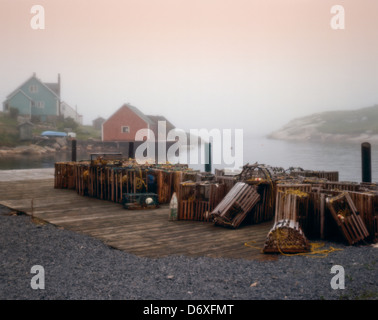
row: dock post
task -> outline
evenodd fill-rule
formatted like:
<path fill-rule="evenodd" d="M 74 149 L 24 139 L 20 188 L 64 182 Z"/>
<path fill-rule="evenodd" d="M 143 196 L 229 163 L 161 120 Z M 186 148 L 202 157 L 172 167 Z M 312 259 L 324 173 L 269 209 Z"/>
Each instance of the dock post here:
<path fill-rule="evenodd" d="M 361 150 L 362 170 L 362 182 L 364 182 L 371 183 L 372 179 L 371 172 L 371 147 L 370 143 L 366 142 L 365 142 L 361 144 Z"/>
<path fill-rule="evenodd" d="M 135 157 L 134 142 L 129 142 L 128 149 L 128 158 L 134 159 Z"/>
<path fill-rule="evenodd" d="M 212 169 L 211 149 L 211 144 L 210 142 L 205 144 L 205 172 L 210 173 L 211 173 Z"/>
<path fill-rule="evenodd" d="M 71 160 L 72 162 L 76 162 L 77 157 L 76 155 L 77 147 L 77 143 L 76 139 L 73 139 L 71 142 L 71 151 L 72 149 L 71 156 Z"/>

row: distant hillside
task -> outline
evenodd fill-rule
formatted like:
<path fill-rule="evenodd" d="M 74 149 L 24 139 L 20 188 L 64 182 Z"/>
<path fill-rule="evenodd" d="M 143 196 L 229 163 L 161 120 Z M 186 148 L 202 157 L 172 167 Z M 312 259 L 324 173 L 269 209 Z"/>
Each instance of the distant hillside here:
<path fill-rule="evenodd" d="M 280 129 L 270 134 L 268 137 L 273 139 L 292 140 L 332 141 L 337 141 L 358 142 L 365 141 L 378 142 L 378 105 L 351 111 L 334 111 L 319 113 L 304 117 L 292 120 L 286 125 Z"/>

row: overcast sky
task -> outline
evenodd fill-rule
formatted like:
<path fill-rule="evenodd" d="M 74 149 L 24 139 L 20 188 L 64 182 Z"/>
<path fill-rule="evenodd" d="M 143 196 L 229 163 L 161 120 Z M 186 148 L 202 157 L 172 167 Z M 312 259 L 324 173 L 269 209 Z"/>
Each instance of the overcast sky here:
<path fill-rule="evenodd" d="M 241 128 L 248 132 L 268 132 L 277 129 L 293 118 L 327 110 L 353 109 L 378 104 L 378 0 L 372 0 L 100 0 L 0 0 L 0 101 L 4 101 L 7 95 L 35 72 L 43 82 L 55 82 L 60 72 L 62 83 L 61 98 L 84 115 L 84 124 L 90 124 L 98 115 L 107 118 L 125 102 L 129 102 L 145 113 L 163 115 L 179 128 Z M 30 23 L 33 16 L 30 10 L 37 3 L 45 8 L 45 30 L 33 30 Z M 330 23 L 334 15 L 330 11 L 333 5 L 342 5 L 345 10 L 345 30 L 333 30 Z"/>

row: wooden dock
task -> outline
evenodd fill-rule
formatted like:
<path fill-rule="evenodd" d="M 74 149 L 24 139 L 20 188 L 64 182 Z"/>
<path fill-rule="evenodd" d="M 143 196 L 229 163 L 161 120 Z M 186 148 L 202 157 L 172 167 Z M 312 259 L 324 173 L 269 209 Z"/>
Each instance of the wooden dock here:
<path fill-rule="evenodd" d="M 195 221 L 168 221 L 169 207 L 165 206 L 152 210 L 125 210 L 121 204 L 78 195 L 74 190 L 60 189 L 54 189 L 54 179 L 46 180 L 4 181 L 0 181 L 0 204 L 43 220 L 59 227 L 97 238 L 112 247 L 140 256 L 156 258 L 172 255 L 181 255 L 193 257 L 199 257 L 203 256 L 217 258 L 272 260 L 277 259 L 276 255 L 265 254 L 261 252 L 268 233 L 274 222 L 267 222 L 255 225 L 246 225 L 236 229 L 229 229 L 213 225 L 212 223 Z M 250 243 L 251 247 L 244 244 Z"/>

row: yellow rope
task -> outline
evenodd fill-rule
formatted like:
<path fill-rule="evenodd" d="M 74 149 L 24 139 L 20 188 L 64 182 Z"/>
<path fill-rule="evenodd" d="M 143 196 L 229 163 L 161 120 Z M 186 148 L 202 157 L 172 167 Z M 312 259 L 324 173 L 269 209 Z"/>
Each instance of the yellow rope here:
<path fill-rule="evenodd" d="M 140 177 L 136 177 L 136 188 L 137 190 L 141 190 L 144 185 L 147 190 L 147 187 L 145 181 L 144 181 L 142 176 L 142 172 L 140 168 L 137 169 L 139 169 L 139 173 Z"/>
<path fill-rule="evenodd" d="M 337 213 L 338 217 L 339 215 L 342 216 L 344 218 L 348 216 L 350 216 L 350 210 L 347 208 L 343 208 L 345 209 L 340 209 Z"/>
<path fill-rule="evenodd" d="M 311 246 L 310 252 L 303 253 L 289 254 L 284 253 L 278 245 L 278 249 L 280 253 L 281 254 L 287 256 L 295 256 L 299 255 L 304 256 L 309 256 L 312 258 L 323 258 L 327 257 L 330 253 L 337 251 L 341 251 L 344 249 L 337 249 L 331 246 L 329 249 L 325 249 L 321 250 L 319 249 L 325 246 L 325 244 L 323 243 L 310 243 L 310 248 Z M 250 244 L 253 243 L 257 243 L 254 241 L 249 241 L 251 242 L 247 242 L 243 245 L 259 250 L 262 254 L 263 253 L 263 249 L 261 247 L 257 247 Z M 321 256 L 316 256 L 314 255 L 323 255 Z"/>
<path fill-rule="evenodd" d="M 245 246 L 260 250 L 261 253 L 263 253 L 263 249 L 259 247 L 256 247 L 252 245 L 249 244 L 254 243 L 256 243 L 256 241 L 252 241 L 244 243 Z"/>
<path fill-rule="evenodd" d="M 305 192 L 298 189 L 288 189 L 284 191 L 280 191 L 278 192 L 284 193 L 284 197 L 289 194 L 293 194 L 299 196 L 300 198 L 304 198 L 309 196 L 309 194 Z"/>
<path fill-rule="evenodd" d="M 289 254 L 284 253 L 279 246 L 277 246 L 279 251 L 280 251 L 280 254 L 287 256 L 295 256 L 300 255 L 305 256 L 311 256 L 311 257 L 312 258 L 324 258 L 328 256 L 328 254 L 329 254 L 336 251 L 341 251 L 344 249 L 337 249 L 331 246 L 329 249 L 326 249 L 320 250 L 320 248 L 324 247 L 325 244 L 323 243 L 310 243 L 310 252 L 301 253 Z M 310 255 L 323 255 L 321 256 L 313 256 Z"/>

